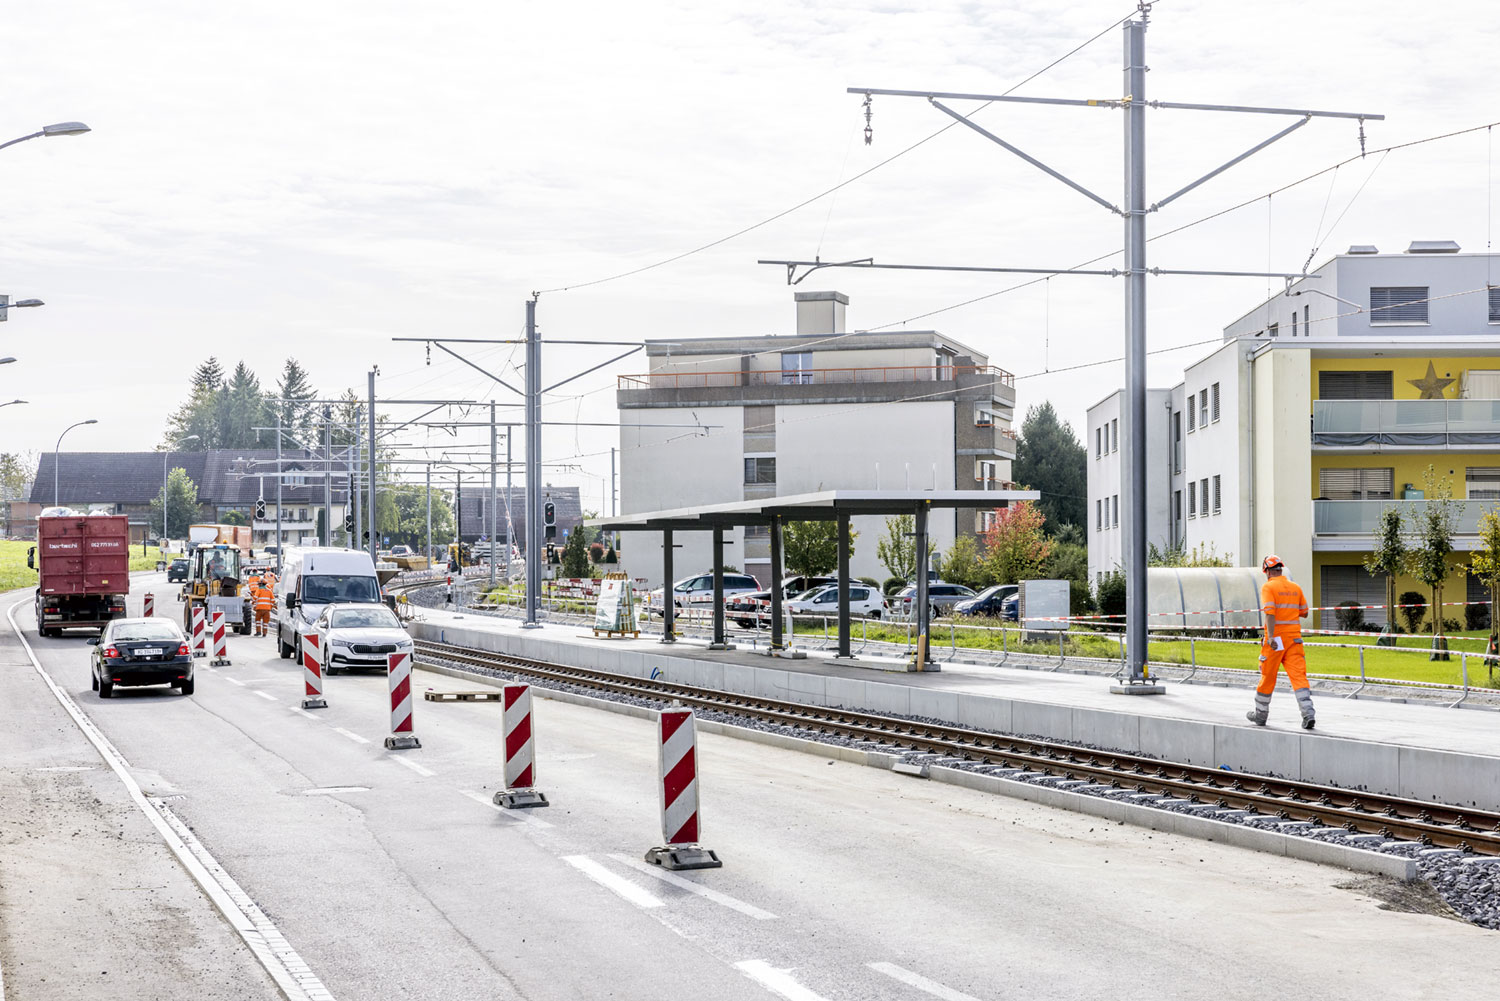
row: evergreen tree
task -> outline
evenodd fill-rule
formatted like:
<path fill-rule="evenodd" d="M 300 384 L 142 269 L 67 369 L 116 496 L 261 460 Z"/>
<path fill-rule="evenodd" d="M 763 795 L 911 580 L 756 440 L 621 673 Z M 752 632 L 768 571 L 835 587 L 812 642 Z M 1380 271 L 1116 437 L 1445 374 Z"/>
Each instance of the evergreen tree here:
<path fill-rule="evenodd" d="M 211 356 L 198 366 L 192 378 L 192 385 L 194 390 L 205 390 L 211 392 L 220 388 L 223 384 L 223 369 L 216 357 Z"/>
<path fill-rule="evenodd" d="M 224 405 L 221 412 L 220 447 L 233 449 L 258 447 L 260 440 L 255 428 L 267 424 L 267 404 L 258 377 L 241 361 L 236 366 L 230 380 L 224 390 Z"/>
<path fill-rule="evenodd" d="M 562 550 L 562 576 L 570 578 L 585 578 L 591 575 L 588 547 L 583 532 L 575 530 L 569 536 Z"/>
<path fill-rule="evenodd" d="M 1018 484 L 1042 492 L 1038 503 L 1046 521 L 1055 526 L 1087 524 L 1087 491 L 1086 487 L 1087 453 L 1068 423 L 1061 421 L 1049 401 L 1030 407 L 1022 424 L 1012 476 Z"/>
<path fill-rule="evenodd" d="M 294 358 L 287 358 L 276 388 L 277 401 L 271 404 L 273 417 L 279 412 L 283 428 L 307 430 L 316 420 L 319 412 L 309 403 L 318 396 L 306 372 Z"/>

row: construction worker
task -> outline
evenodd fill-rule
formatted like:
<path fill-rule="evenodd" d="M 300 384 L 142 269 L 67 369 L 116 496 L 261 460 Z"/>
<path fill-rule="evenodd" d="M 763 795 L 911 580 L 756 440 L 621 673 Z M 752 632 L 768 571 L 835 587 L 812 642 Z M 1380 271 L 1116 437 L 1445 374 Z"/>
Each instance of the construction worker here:
<path fill-rule="evenodd" d="M 1299 620 L 1308 616 L 1309 609 L 1302 589 L 1284 575 L 1284 565 L 1277 555 L 1267 555 L 1261 567 L 1267 579 L 1261 590 L 1261 608 L 1264 624 L 1260 657 L 1261 679 L 1255 693 L 1255 707 L 1247 713 L 1247 719 L 1259 726 L 1265 726 L 1279 668 L 1285 668 L 1301 714 L 1303 729 L 1312 730 L 1315 724 L 1314 708 L 1306 675 L 1306 664 Z"/>
<path fill-rule="evenodd" d="M 252 592 L 253 606 L 255 621 L 255 636 L 267 636 L 269 631 L 270 614 L 274 605 L 274 596 L 271 588 L 261 581 Z"/>

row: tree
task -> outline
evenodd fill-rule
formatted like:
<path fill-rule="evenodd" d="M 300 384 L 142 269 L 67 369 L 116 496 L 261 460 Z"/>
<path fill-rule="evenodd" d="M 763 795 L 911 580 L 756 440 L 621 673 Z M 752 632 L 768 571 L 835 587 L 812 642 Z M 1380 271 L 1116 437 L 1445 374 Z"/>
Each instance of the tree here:
<path fill-rule="evenodd" d="M 10 519 L 10 505 L 24 500 L 37 467 L 35 451 L 28 453 L 0 453 L 0 514 L 3 514 L 3 523 L 8 526 Z"/>
<path fill-rule="evenodd" d="M 979 590 L 994 582 L 987 577 L 988 571 L 978 544 L 973 537 L 962 535 L 955 539 L 953 544 L 941 560 L 939 569 L 941 578 L 948 583 L 960 584 Z"/>
<path fill-rule="evenodd" d="M 219 517 L 220 523 L 227 525 L 240 526 L 244 526 L 249 523 L 245 512 L 238 510 L 230 510 L 221 513 Z"/>
<path fill-rule="evenodd" d="M 1500 603 L 1500 555 L 1500 508 L 1496 508 L 1482 514 L 1479 523 L 1479 546 L 1471 558 L 1469 572 L 1487 586 L 1490 599 L 1490 634 L 1486 652 L 1490 655 L 1500 654 Z"/>
<path fill-rule="evenodd" d="M 1087 614 L 1092 611 L 1093 599 L 1089 581 L 1087 546 L 1070 543 L 1059 543 L 1054 540 L 1054 545 L 1045 565 L 1045 575 L 1050 578 L 1068 580 L 1070 592 L 1070 615 Z"/>
<path fill-rule="evenodd" d="M 1012 506 L 995 510 L 994 526 L 984 533 L 985 551 L 983 558 L 989 579 L 994 583 L 1009 584 L 1040 576 L 1055 545 L 1043 532 L 1045 518 L 1038 505 L 1029 500 Z"/>
<path fill-rule="evenodd" d="M 187 537 L 189 526 L 197 520 L 199 504 L 197 487 L 182 467 L 174 467 L 169 472 L 165 494 L 169 500 L 168 509 L 168 522 L 165 531 L 159 533 L 167 538 L 182 539 Z M 157 497 L 151 501 L 151 520 L 154 530 L 160 530 L 162 522 L 162 495 L 159 491 Z"/>
<path fill-rule="evenodd" d="M 1447 479 L 1437 475 L 1433 466 L 1429 465 L 1424 474 L 1425 502 L 1411 514 L 1413 533 L 1418 544 L 1407 552 L 1407 571 L 1431 590 L 1433 651 L 1431 658 L 1437 660 L 1448 660 L 1446 638 L 1443 634 L 1442 587 L 1452 570 L 1448 561 L 1453 549 L 1453 539 L 1456 529 L 1456 518 L 1450 485 Z"/>
<path fill-rule="evenodd" d="M 1049 401 L 1028 408 L 1020 433 L 1012 476 L 1017 481 L 1041 492 L 1040 507 L 1045 520 L 1055 525 L 1083 525 L 1087 523 L 1087 451 L 1077 438 L 1070 424 L 1061 421 Z"/>
<path fill-rule="evenodd" d="M 1371 574 L 1384 574 L 1386 578 L 1386 594 L 1385 623 L 1377 643 L 1384 646 L 1395 645 L 1396 621 L 1395 608 L 1396 578 L 1406 565 L 1407 551 L 1403 536 L 1402 518 L 1398 509 L 1388 508 L 1381 512 L 1375 534 L 1375 542 L 1371 552 L 1363 562 L 1364 569 Z"/>
<path fill-rule="evenodd" d="M 1127 587 L 1125 575 L 1118 571 L 1112 571 L 1101 579 L 1097 588 L 1097 604 L 1100 615 L 1105 617 L 1104 625 L 1123 629 Z"/>
<path fill-rule="evenodd" d="M 396 484 L 379 490 L 377 494 L 376 516 L 377 528 L 383 538 L 388 536 L 393 544 L 407 545 L 424 552 L 427 540 L 427 495 L 425 486 L 418 484 Z M 432 493 L 432 536 L 435 544 L 452 538 L 453 512 L 446 493 L 435 489 Z"/>
<path fill-rule="evenodd" d="M 837 523 L 833 521 L 788 521 L 783 526 L 783 546 L 786 568 L 790 573 L 800 575 L 825 575 L 837 568 Z M 849 549 L 851 557 L 854 551 L 854 541 L 859 534 L 850 528 Z"/>
<path fill-rule="evenodd" d="M 590 576 L 590 564 L 587 544 L 583 532 L 573 531 L 569 536 L 562 550 L 562 576 L 570 578 L 584 578 Z"/>
<path fill-rule="evenodd" d="M 914 579 L 918 571 L 915 533 L 915 519 L 913 515 L 899 515 L 885 519 L 886 535 L 877 541 L 877 554 L 880 561 L 891 576 L 910 581 Z M 929 537 L 928 546 L 929 566 L 931 557 L 936 551 L 936 545 Z"/>
<path fill-rule="evenodd" d="M 222 448 L 254 448 L 261 442 L 255 427 L 269 424 L 267 402 L 258 378 L 241 360 L 236 366 L 230 380 L 225 388 L 225 399 L 222 415 L 220 438 Z"/>
<path fill-rule="evenodd" d="M 1181 544 L 1161 549 L 1152 542 L 1148 542 L 1148 566 L 1167 567 L 1230 567 L 1235 565 L 1230 554 L 1218 555 L 1214 543 L 1209 543 L 1206 548 L 1200 544 L 1191 550 L 1186 550 Z"/>
<path fill-rule="evenodd" d="M 304 430 L 312 426 L 317 415 L 311 401 L 317 398 L 317 394 L 306 372 L 294 358 L 286 358 L 276 389 L 277 400 L 270 404 L 272 416 L 279 414 L 283 428 Z"/>

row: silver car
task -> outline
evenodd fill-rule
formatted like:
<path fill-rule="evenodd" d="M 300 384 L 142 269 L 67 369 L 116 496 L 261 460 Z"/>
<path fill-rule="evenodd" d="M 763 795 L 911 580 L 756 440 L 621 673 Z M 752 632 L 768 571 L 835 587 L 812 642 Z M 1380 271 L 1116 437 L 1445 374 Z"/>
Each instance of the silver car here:
<path fill-rule="evenodd" d="M 399 652 L 413 653 L 413 641 L 392 611 L 385 605 L 366 603 L 328 604 L 309 628 L 318 635 L 323 672 L 327 675 L 350 669 L 375 669 L 386 671 L 388 654 Z"/>

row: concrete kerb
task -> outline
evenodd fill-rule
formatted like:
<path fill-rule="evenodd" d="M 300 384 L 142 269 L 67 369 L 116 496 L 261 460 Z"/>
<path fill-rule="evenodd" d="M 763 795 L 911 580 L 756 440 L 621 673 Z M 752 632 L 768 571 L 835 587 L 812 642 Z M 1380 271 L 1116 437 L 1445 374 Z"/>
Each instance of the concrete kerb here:
<path fill-rule="evenodd" d="M 936 766 L 926 770 L 931 780 L 1130 824 L 1139 827 L 1407 881 L 1417 878 L 1416 860 L 1163 810 L 962 770 Z M 901 761 L 900 755 L 851 748 L 719 722 L 699 719 L 696 726 L 702 731 L 849 763 L 890 770 Z M 658 712 L 647 707 L 533 686 L 535 697 L 655 721 Z M 415 664 L 414 671 L 428 672 L 492 687 L 501 687 L 505 682 L 443 665 Z"/>

